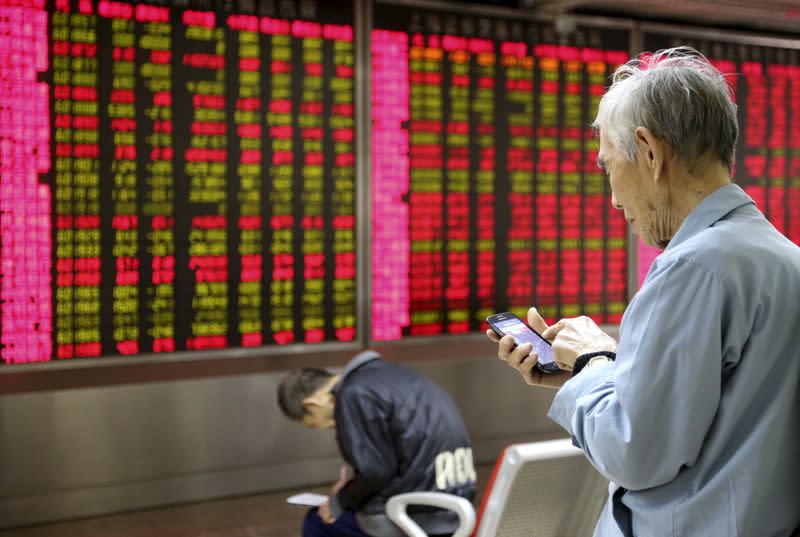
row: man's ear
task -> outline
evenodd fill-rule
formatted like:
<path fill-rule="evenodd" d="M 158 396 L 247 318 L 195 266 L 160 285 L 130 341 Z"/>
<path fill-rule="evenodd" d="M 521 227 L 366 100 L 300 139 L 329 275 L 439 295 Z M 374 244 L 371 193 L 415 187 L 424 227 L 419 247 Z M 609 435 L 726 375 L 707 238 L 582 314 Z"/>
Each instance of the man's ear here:
<path fill-rule="evenodd" d="M 310 395 L 303 399 L 302 404 L 305 409 L 322 406 L 321 394 L 315 393 Z"/>
<path fill-rule="evenodd" d="M 307 409 L 315 407 L 323 407 L 327 405 L 329 401 L 330 397 L 330 393 L 328 392 L 317 391 L 303 399 L 303 407 Z"/>
<path fill-rule="evenodd" d="M 664 141 L 654 135 L 650 129 L 640 126 L 635 129 L 635 137 L 640 157 L 653 175 L 654 182 L 658 182 L 662 178 L 662 174 L 666 158 L 666 145 Z"/>

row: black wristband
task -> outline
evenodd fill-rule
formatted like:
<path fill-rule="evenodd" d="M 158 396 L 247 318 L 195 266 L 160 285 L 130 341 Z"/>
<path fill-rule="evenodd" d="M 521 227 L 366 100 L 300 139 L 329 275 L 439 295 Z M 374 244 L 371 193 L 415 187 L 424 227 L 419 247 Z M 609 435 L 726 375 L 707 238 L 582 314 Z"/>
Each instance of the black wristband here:
<path fill-rule="evenodd" d="M 597 351 L 599 352 L 594 352 L 583 354 L 577 357 L 573 366 L 572 377 L 576 376 L 581 370 L 585 368 L 588 363 L 592 358 L 600 356 L 604 356 L 608 358 L 613 362 L 616 358 L 616 353 L 609 351 Z"/>

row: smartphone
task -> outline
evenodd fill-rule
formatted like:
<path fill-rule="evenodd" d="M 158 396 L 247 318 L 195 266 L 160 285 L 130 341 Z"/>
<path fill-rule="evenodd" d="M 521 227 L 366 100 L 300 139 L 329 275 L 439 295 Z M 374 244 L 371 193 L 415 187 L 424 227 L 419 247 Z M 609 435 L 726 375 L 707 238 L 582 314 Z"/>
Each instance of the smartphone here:
<path fill-rule="evenodd" d="M 501 337 L 508 335 L 512 336 L 517 346 L 527 343 L 532 344 L 533 352 L 537 353 L 538 357 L 538 362 L 536 366 L 539 370 L 545 373 L 557 372 L 560 368 L 556 364 L 551 344 L 537 332 L 531 328 L 516 315 L 509 312 L 505 312 L 488 316 L 486 320 L 490 328 Z"/>

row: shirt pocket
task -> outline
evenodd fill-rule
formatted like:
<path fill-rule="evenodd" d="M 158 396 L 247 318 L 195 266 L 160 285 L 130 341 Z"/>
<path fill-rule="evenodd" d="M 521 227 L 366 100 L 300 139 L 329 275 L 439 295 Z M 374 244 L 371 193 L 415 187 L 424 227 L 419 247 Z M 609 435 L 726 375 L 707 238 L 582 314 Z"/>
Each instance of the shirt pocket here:
<path fill-rule="evenodd" d="M 739 537 L 736 521 L 732 487 L 730 477 L 717 487 L 708 487 L 700 492 L 693 495 L 676 507 L 673 515 L 674 537 L 714 536 Z"/>

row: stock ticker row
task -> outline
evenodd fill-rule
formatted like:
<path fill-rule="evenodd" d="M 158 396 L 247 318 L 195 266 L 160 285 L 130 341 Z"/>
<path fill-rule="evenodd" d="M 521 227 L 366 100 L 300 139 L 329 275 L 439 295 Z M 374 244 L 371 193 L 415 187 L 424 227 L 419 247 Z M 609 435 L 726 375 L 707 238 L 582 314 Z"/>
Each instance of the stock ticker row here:
<path fill-rule="evenodd" d="M 580 25 L 566 37 L 550 22 L 386 4 L 376 5 L 368 39 L 359 39 L 352 1 L 148 3 L 86 0 L 0 0 L 0 364 L 355 340 L 358 327 L 377 341 L 480 331 L 488 314 L 536 305 L 547 319 L 586 314 L 603 323 L 618 323 L 627 302 L 629 265 L 626 222 L 611 206 L 607 179 L 596 166 L 597 146 L 590 126 L 613 69 L 630 58 L 630 30 L 624 26 Z M 800 63 L 796 50 L 691 39 L 652 32 L 643 37 L 646 50 L 688 43 L 703 51 L 728 76 L 739 106 L 741 131 L 735 176 L 782 233 L 800 242 Z M 369 281 L 370 318 L 358 316 L 357 290 Z M 356 65 L 361 42 L 368 45 L 368 66 Z M 357 251 L 362 226 L 368 226 L 369 248 Z M 359 191 L 369 189 L 370 207 L 358 207 Z M 357 86 L 363 78 L 367 102 L 357 103 Z M 359 256 L 369 256 L 366 275 L 357 272 Z M 368 157 L 370 165 L 358 174 L 359 159 Z"/>

